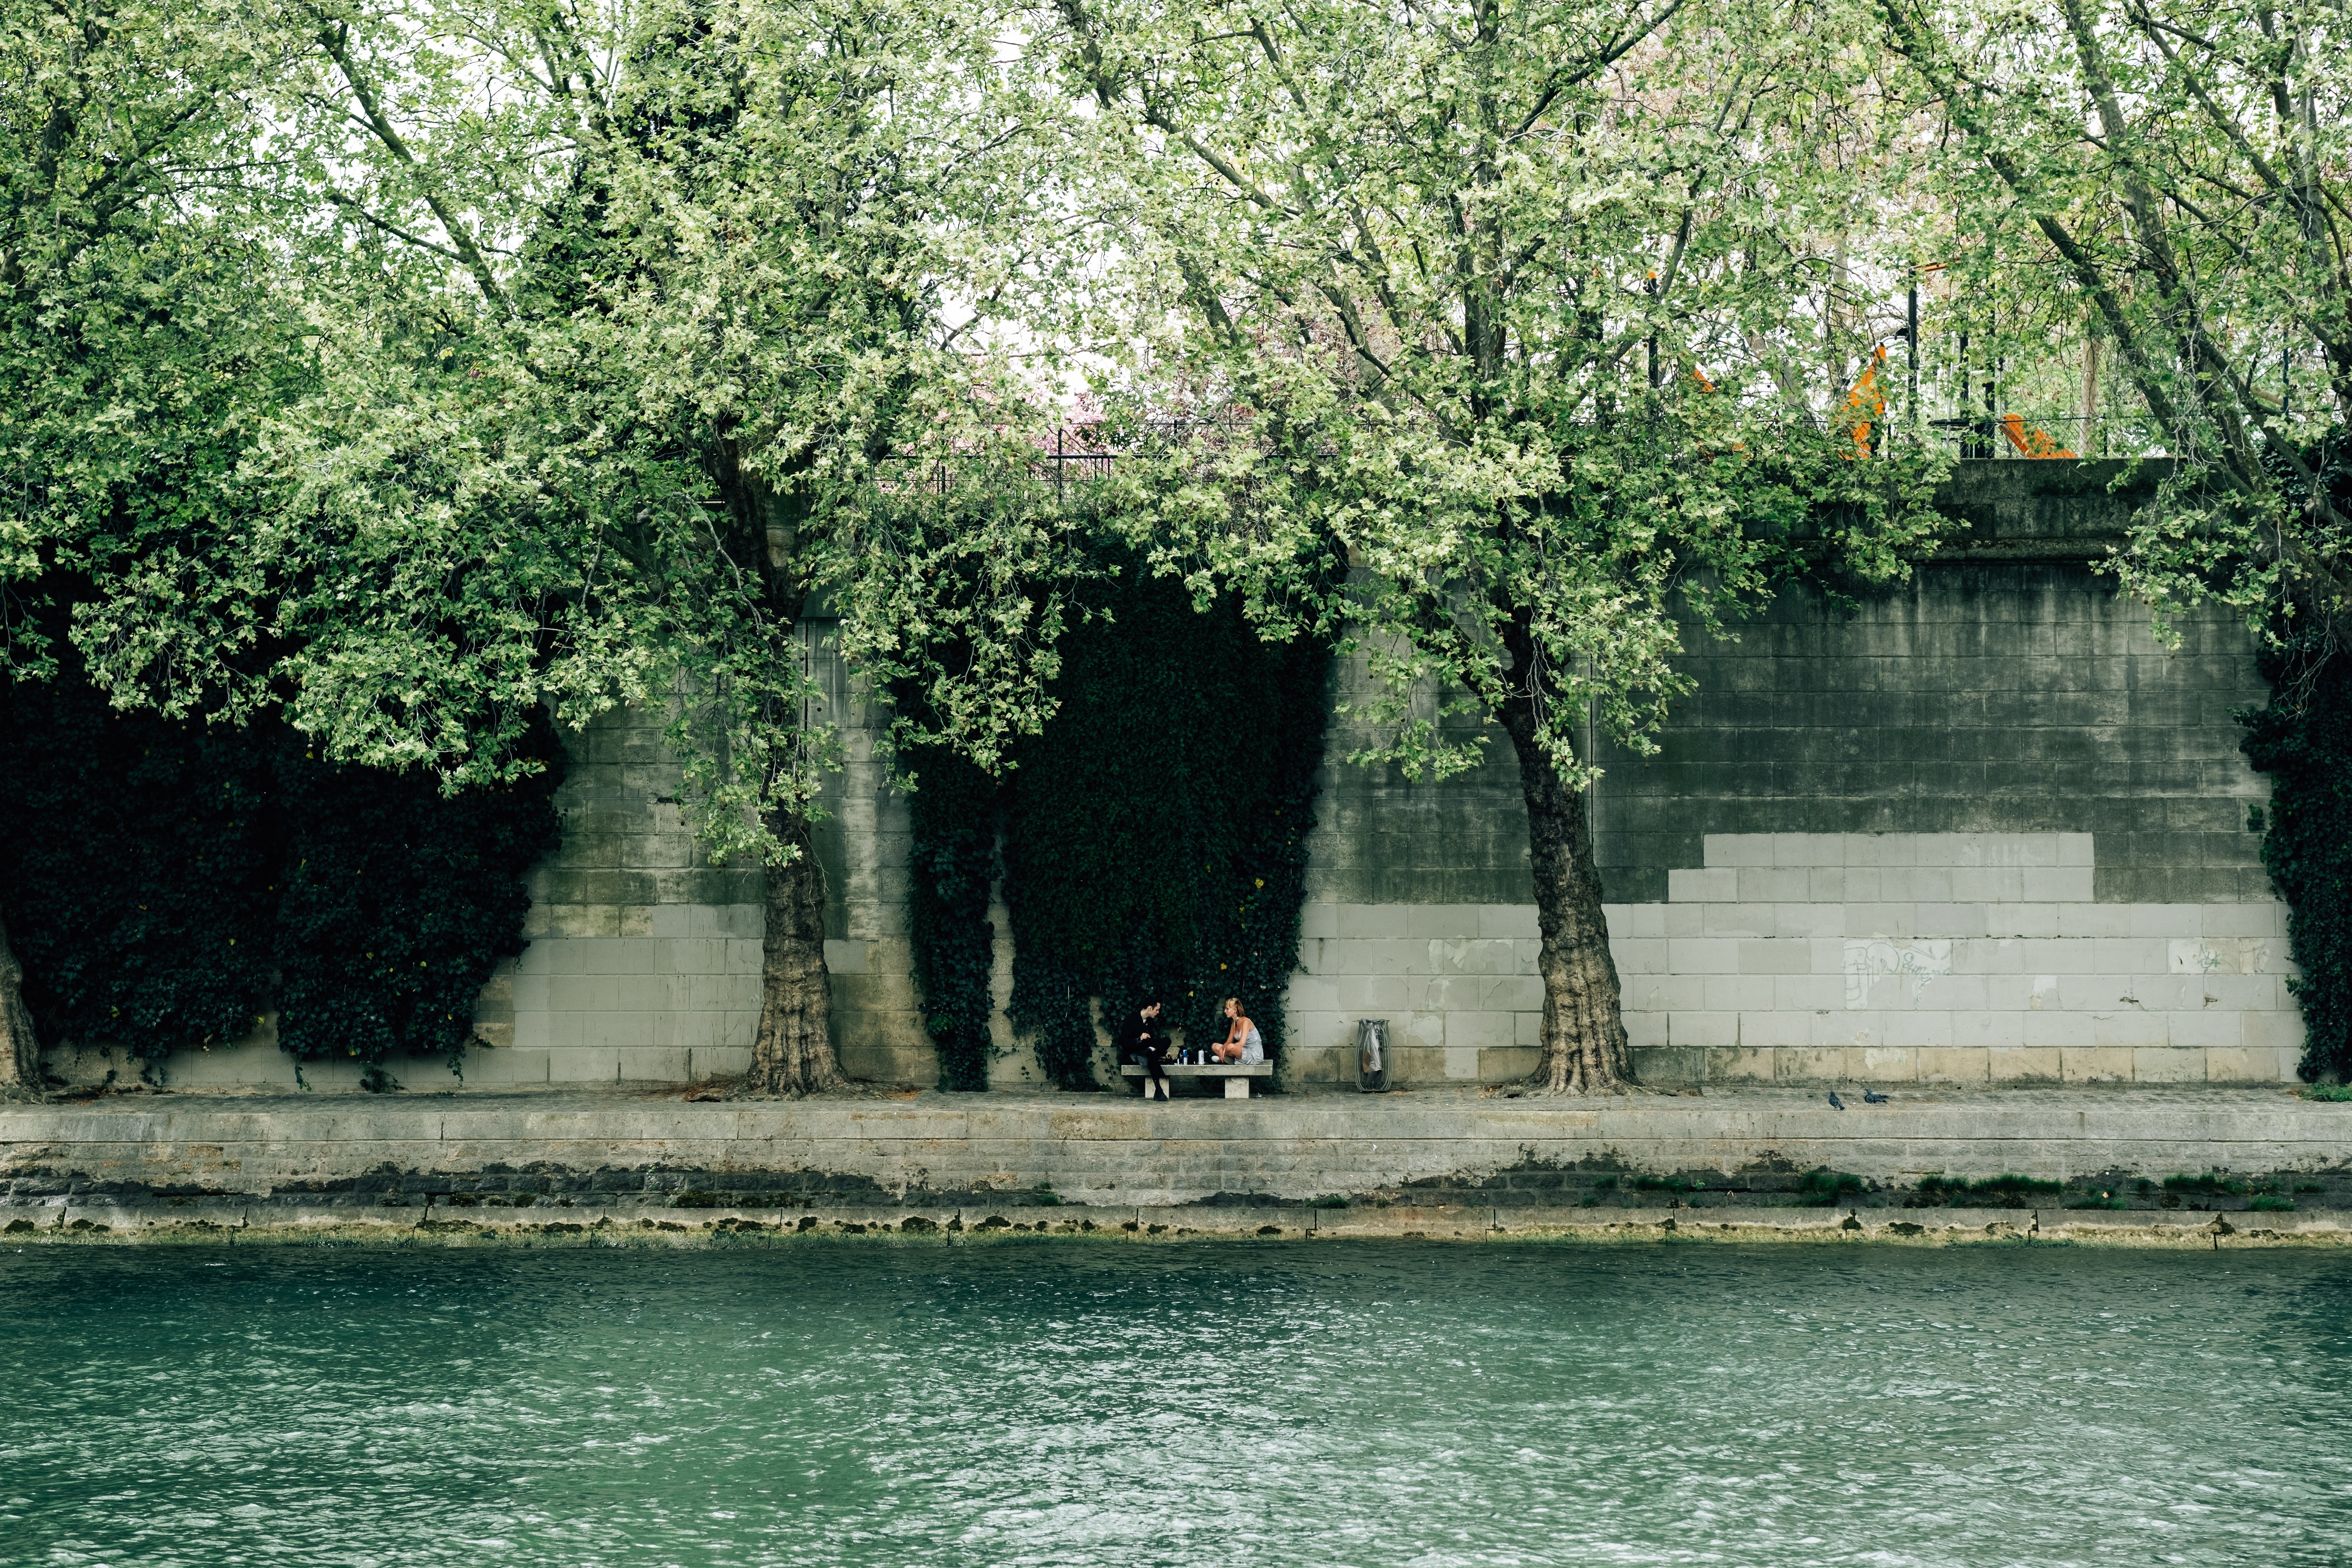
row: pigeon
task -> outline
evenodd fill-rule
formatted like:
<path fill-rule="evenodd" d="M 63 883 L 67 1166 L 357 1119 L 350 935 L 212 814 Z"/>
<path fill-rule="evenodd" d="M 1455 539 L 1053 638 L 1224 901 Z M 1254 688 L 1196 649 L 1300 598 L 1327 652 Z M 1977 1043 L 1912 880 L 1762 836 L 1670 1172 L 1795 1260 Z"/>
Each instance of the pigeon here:
<path fill-rule="evenodd" d="M 1827 1096 L 1829 1103 L 1834 1108 L 1842 1110 L 1847 1108 L 1836 1092 L 1832 1090 Z"/>
<path fill-rule="evenodd" d="M 1864 1099 L 1865 1103 L 1872 1104 L 1882 1104 L 1889 1102 L 1890 1097 L 1869 1089 L 1865 1089 Z"/>

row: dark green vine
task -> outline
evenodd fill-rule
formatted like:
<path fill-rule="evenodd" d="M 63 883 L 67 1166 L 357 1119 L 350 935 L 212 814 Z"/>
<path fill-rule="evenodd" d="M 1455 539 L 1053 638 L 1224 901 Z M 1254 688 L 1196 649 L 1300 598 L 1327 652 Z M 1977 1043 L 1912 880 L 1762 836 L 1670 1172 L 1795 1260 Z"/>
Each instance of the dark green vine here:
<path fill-rule="evenodd" d="M 2299 637 L 2265 660 L 2274 694 L 2265 708 L 2241 716 L 2249 731 L 2242 744 L 2254 767 L 2273 776 L 2273 796 L 2263 839 L 2263 861 L 2288 909 L 2289 944 L 2302 977 L 2289 983 L 2299 1001 L 2306 1034 L 2300 1075 L 2312 1081 L 2329 1076 L 2352 1081 L 2352 659 L 2340 651 L 2330 655 L 2316 637 Z"/>
<path fill-rule="evenodd" d="M 2306 1036 L 2299 1073 L 2307 1080 L 2352 1081 L 2352 662 L 2340 625 L 2331 629 L 2323 613 L 2282 618 L 2283 637 L 2263 658 L 2273 696 L 2263 709 L 2238 715 L 2249 731 L 2241 743 L 2253 767 L 2273 776 L 2273 797 L 2265 823 L 2257 811 L 2251 825 L 2263 827 L 2263 858 L 2287 907 L 2291 953 L 2302 974 L 2289 983 L 2299 1002 Z M 2339 512 L 2352 507 L 2352 442 L 2338 429 L 2300 454 Z M 2290 479 L 2284 458 L 2273 457 L 2273 471 L 2284 482 Z"/>
<path fill-rule="evenodd" d="M 1309 640 L 1273 647 L 1259 641 L 1230 598 L 1197 614 L 1181 584 L 1116 565 L 1097 590 L 1098 616 L 1065 635 L 1055 718 L 1024 748 L 1004 788 L 1006 897 L 1016 942 L 1012 1018 L 1032 1037 L 1042 1068 L 1064 1088 L 1096 1088 L 1093 995 L 1114 1018 L 1157 993 L 1192 1043 L 1215 1036 L 1221 998 L 1237 994 L 1278 1060 L 1289 976 L 1296 963 L 1307 847 L 1327 709 L 1328 647 Z"/>
<path fill-rule="evenodd" d="M 911 824 L 910 920 L 917 978 L 924 1001 L 925 1025 L 939 1052 L 941 1089 L 963 1091 L 985 1089 L 988 1080 L 994 933 L 987 917 L 995 858 L 996 784 L 975 765 L 940 748 L 926 747 L 909 759 L 918 782 L 909 800 Z"/>
<path fill-rule="evenodd" d="M 523 951 L 524 874 L 558 839 L 551 795 L 562 774 L 562 751 L 542 718 L 526 742 L 547 769 L 523 784 L 444 799 L 431 778 L 334 766 L 316 757 L 302 737 L 271 720 L 241 729 L 114 712 L 69 665 L 53 680 L 0 688 L 0 900 L 25 976 L 26 999 L 45 1043 L 102 1042 L 150 1059 L 246 1036 L 274 1005 L 281 1047 L 299 1058 L 357 1058 L 377 1083 L 395 1053 L 460 1055 L 469 1043 L 475 999 L 499 960 Z"/>

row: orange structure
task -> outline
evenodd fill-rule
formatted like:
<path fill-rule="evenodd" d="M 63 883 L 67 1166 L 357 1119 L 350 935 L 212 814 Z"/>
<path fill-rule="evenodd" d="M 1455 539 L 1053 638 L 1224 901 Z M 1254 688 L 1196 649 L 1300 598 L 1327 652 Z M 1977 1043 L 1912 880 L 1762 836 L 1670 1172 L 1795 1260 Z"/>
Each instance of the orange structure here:
<path fill-rule="evenodd" d="M 2021 416 L 2011 414 L 2002 417 L 1999 424 L 2002 433 L 2021 457 L 2038 459 L 2062 458 L 2072 459 L 2077 455 L 2072 451 L 2059 447 L 2053 438 L 2038 427 L 2029 432 L 2024 430 Z"/>

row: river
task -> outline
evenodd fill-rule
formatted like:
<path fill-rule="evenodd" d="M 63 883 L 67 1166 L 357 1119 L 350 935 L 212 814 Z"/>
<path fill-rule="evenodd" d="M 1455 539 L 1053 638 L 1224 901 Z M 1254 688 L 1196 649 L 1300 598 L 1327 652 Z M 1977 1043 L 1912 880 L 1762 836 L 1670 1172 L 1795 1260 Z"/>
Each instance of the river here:
<path fill-rule="evenodd" d="M 1955 1248 L 1358 1242 L 1118 1244 L 1041 1240 L 972 1246 L 821 1243 L 726 1250 L 23 1247 L 0 1251 L 0 1553 L 8 1564 L 2317 1564 L 2352 1560 L 2352 1253 L 2150 1253 L 2025 1246 Z"/>

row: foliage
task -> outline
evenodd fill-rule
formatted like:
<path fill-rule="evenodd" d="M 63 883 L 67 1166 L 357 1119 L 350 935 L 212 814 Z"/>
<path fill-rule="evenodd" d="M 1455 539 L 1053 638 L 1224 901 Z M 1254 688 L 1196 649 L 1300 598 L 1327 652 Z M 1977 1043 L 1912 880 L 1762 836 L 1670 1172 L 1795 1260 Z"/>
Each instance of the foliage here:
<path fill-rule="evenodd" d="M 1932 173 L 1949 216 L 1949 254 L 1981 333 L 1999 309 L 2011 326 L 1977 358 L 1989 384 L 2001 353 L 2046 365 L 2082 364 L 2084 414 L 2098 416 L 2107 451 L 2166 451 L 2187 460 L 2175 467 L 2117 565 L 2125 586 L 2156 606 L 2160 630 L 2184 607 L 2218 599 L 2265 637 L 2315 624 L 2331 645 L 2343 646 L 2352 605 L 2352 519 L 2310 447 L 2352 415 L 2352 264 L 2343 229 L 2352 171 L 2352 59 L 2339 10 L 2225 0 L 2054 0 L 2021 8 L 1958 0 L 1881 0 L 1887 32 L 1916 71 L 1911 95 L 1935 138 L 1962 156 L 1938 159 Z M 2096 392 L 2103 355 L 2137 414 L 2121 419 Z"/>
<path fill-rule="evenodd" d="M 229 1041 L 254 1029 L 270 987 L 278 870 L 270 753 L 238 732 L 142 715 L 118 716 L 69 668 L 52 683 L 20 682 L 0 689 L 0 815 L 10 826 L 0 840 L 0 894 L 11 914 L 11 941 L 26 971 L 26 999 L 45 1040 L 121 1041 L 142 1057 Z"/>
<path fill-rule="evenodd" d="M 2352 1079 L 2352 656 L 2326 650 L 2315 630 L 2294 633 L 2265 658 L 2274 692 L 2265 707 L 2240 715 L 2249 731 L 2241 743 L 2253 767 L 2271 775 L 2272 795 L 2262 846 L 2263 862 L 2288 909 L 2289 946 L 2301 975 L 2288 982 L 2300 1005 L 2306 1039 L 2299 1071 L 2305 1079 Z"/>
<path fill-rule="evenodd" d="M 472 1035 L 472 1012 L 495 964 L 523 951 L 522 924 L 530 901 L 523 880 L 530 866 L 557 847 L 560 836 L 551 797 L 563 773 L 563 752 L 541 714 L 519 747 L 541 765 L 523 780 L 443 797 L 429 774 L 392 773 L 324 762 L 296 736 L 285 735 L 278 746 L 275 804 L 284 822 L 275 938 L 280 1045 L 298 1058 L 353 1057 L 379 1065 L 395 1054 L 446 1054 L 456 1065 Z"/>
<path fill-rule="evenodd" d="M 1921 1195 L 1948 1202 L 1968 1198 L 1990 1202 L 1998 1206 L 2024 1207 L 2031 1199 L 2053 1195 L 2063 1192 L 2064 1183 L 2006 1173 L 1990 1177 L 1975 1179 L 1932 1176 L 1920 1180 L 1916 1189 Z"/>
<path fill-rule="evenodd" d="M 987 917 L 996 861 L 997 782 L 964 758 L 926 747 L 911 758 L 920 768 L 910 799 L 910 932 L 928 1029 L 939 1052 L 941 1089 L 977 1091 L 987 1087 L 992 1011 L 993 929 Z"/>
<path fill-rule="evenodd" d="M 1868 1184 L 1859 1175 L 1822 1167 L 1806 1173 L 1796 1189 L 1798 1204 L 1807 1206 L 1827 1206 L 1867 1190 Z"/>
<path fill-rule="evenodd" d="M 947 1079 L 957 1087 L 985 1087 L 993 931 L 984 920 L 1001 812 L 1019 946 L 1012 1013 L 1055 1083 L 1093 1087 L 1094 994 L 1112 1018 L 1156 991 L 1171 1003 L 1171 1024 L 1215 1033 L 1219 998 L 1238 991 L 1276 1050 L 1281 1037 L 1281 1003 L 1294 962 L 1313 772 L 1318 756 L 1324 660 L 1310 649 L 1264 649 L 1236 618 L 1230 601 L 1202 616 L 1181 590 L 1116 559 L 1089 567 L 1086 626 L 1063 645 L 1071 658 L 1045 695 L 1058 715 L 1013 755 L 1021 768 L 1000 786 L 971 763 L 927 746 L 902 754 L 919 769 L 913 800 L 914 915 L 919 975 Z M 1234 752 L 1272 758 L 1272 768 L 1237 791 L 1208 782 L 1223 755 Z M 905 691 L 901 710 L 928 698 Z"/>
<path fill-rule="evenodd" d="M 1237 994 L 1276 1059 L 1284 1037 L 1284 1001 L 1297 960 L 1306 855 L 1326 709 L 1327 648 L 1309 639 L 1270 645 L 1255 637 L 1237 600 L 1228 596 L 1198 612 L 1181 586 L 1120 562 L 1090 595 L 1091 617 L 1063 638 L 1061 672 L 1049 689 L 1058 710 L 1040 735 L 1024 744 L 1006 786 L 1005 889 L 1016 942 L 1013 1017 L 1034 1037 L 1041 1066 L 1065 1088 L 1092 1087 L 1096 1036 L 1087 997 L 1100 995 L 1106 1018 L 1118 1018 L 1155 993 L 1168 1003 L 1171 1021 L 1195 1046 L 1221 1035 L 1221 999 Z"/>
<path fill-rule="evenodd" d="M 395 1054 L 463 1056 L 479 992 L 498 961 L 523 951 L 524 872 L 556 842 L 552 795 L 562 757 L 543 718 L 530 738 L 543 769 L 523 784 L 444 799 L 431 779 L 331 764 L 302 737 L 268 718 L 241 729 L 114 711 L 71 666 L 53 683 L 18 682 L 7 689 L 0 773 L 11 830 L 0 865 L 0 897 L 18 916 L 13 935 L 26 970 L 26 995 L 45 1039 L 120 1044 L 144 1058 L 247 1036 L 273 1005 L 280 1046 L 299 1058 L 356 1058 L 377 1074 Z"/>
<path fill-rule="evenodd" d="M 1150 538 L 1162 563 L 1241 588 L 1253 620 L 1278 629 L 1325 615 L 1353 626 L 1391 697 L 1372 713 L 1385 737 L 1360 757 L 1442 776 L 1471 763 L 1484 742 L 1448 742 L 1420 690 L 1485 714 L 1526 704 L 1539 756 L 1576 785 L 1592 776 L 1574 737 L 1592 714 L 1639 749 L 1685 682 L 1674 669 L 1681 605 L 1712 629 L 1767 589 L 1792 517 L 1843 516 L 1833 544 L 1881 579 L 1941 525 L 1925 504 L 1928 465 L 1917 453 L 1868 463 L 1844 393 L 1869 360 L 1868 323 L 1840 310 L 1805 313 L 1845 286 L 1849 233 L 1871 228 L 1853 171 L 1876 154 L 1868 113 L 1847 61 L 1857 19 L 1832 4 L 1754 16 L 1737 5 L 1391 8 L 1343 0 L 1271 16 L 1212 5 L 1062 0 L 1060 37 L 1074 81 L 1096 99 L 1101 163 L 1128 195 L 1121 245 L 1159 269 L 1140 310 L 1185 323 L 1153 339 L 1152 385 L 1171 385 L 1203 416 L 1167 433 Z"/>

